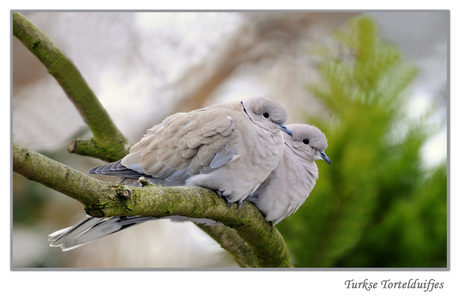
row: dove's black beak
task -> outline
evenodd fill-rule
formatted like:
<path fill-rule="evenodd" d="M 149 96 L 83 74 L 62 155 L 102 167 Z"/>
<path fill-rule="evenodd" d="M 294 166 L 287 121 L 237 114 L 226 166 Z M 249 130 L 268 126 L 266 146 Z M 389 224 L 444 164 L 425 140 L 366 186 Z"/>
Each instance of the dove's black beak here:
<path fill-rule="evenodd" d="M 284 125 L 283 124 L 279 124 L 280 129 L 284 132 L 291 136 L 292 137 L 293 135 L 291 131 Z"/>
<path fill-rule="evenodd" d="M 320 149 L 319 153 L 320 157 L 329 164 L 331 165 L 331 161 L 329 157 L 322 151 Z"/>

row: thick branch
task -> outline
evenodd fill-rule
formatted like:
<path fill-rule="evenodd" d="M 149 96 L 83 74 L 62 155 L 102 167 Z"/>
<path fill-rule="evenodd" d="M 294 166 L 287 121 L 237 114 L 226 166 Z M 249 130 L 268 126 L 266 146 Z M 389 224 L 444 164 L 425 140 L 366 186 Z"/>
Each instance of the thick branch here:
<path fill-rule="evenodd" d="M 72 148 L 73 152 L 84 155 L 90 155 L 108 161 L 115 161 L 120 159 L 128 153 L 129 143 L 123 135 L 114 124 L 105 110 L 76 67 L 52 41 L 37 27 L 19 13 L 15 12 L 13 15 L 13 34 L 17 38 L 37 57 L 48 70 L 49 74 L 53 76 L 63 89 L 68 97 L 73 103 L 93 133 L 94 137 L 91 141 L 83 141 L 84 146 L 79 146 L 81 141 L 78 140 L 74 142 Z"/>
<path fill-rule="evenodd" d="M 226 226 L 233 228 L 237 233 L 247 244 L 254 255 L 254 263 L 259 267 L 292 267 L 285 243 L 282 237 L 276 229 L 266 222 L 260 212 L 252 204 L 245 202 L 241 209 L 233 204 L 230 208 L 224 200 L 211 191 L 203 188 L 186 186 L 178 187 L 167 187 L 151 185 L 144 187 L 132 187 L 99 181 L 35 152 L 29 150 L 13 142 L 13 170 L 29 179 L 33 180 L 82 202 L 87 213 L 93 216 L 112 216 L 135 215 L 150 216 L 159 218 L 169 216 L 181 216 L 198 219 L 209 219 L 220 222 Z M 251 259 L 243 262 L 251 263 Z"/>
<path fill-rule="evenodd" d="M 65 165 L 41 155 L 13 142 L 13 171 L 20 174 L 29 179 L 40 183 L 52 189 L 60 192 L 85 204 L 100 204 L 100 198 L 104 198 L 108 194 L 100 195 L 96 194 L 102 192 L 106 189 L 110 189 L 114 186 L 100 181 L 75 170 Z"/>
<path fill-rule="evenodd" d="M 15 36 L 47 67 L 50 74 L 55 78 L 79 111 L 81 115 L 93 133 L 94 138 L 90 140 L 75 140 L 69 147 L 69 152 L 95 157 L 107 161 L 115 161 L 127 154 L 130 144 L 115 126 L 106 112 L 77 69 L 44 33 L 19 13 L 13 13 L 13 31 Z M 84 204 L 88 214 L 95 216 L 110 215 L 135 215 L 137 211 L 124 204 L 132 198 L 120 197 L 124 191 L 131 195 L 131 189 L 124 186 L 101 182 L 63 165 L 32 152 L 14 143 L 14 171 L 78 200 Z M 231 227 L 224 226 L 212 227 L 196 224 L 204 231 L 213 238 L 234 257 L 235 261 L 242 267 L 267 266 L 291 266 L 283 239 L 274 227 L 270 227 L 261 217 L 260 213 L 251 205 L 256 214 L 260 224 L 253 224 L 249 227 L 235 221 L 226 223 Z M 199 218 L 205 218 L 205 216 L 192 216 L 186 212 L 182 214 L 167 209 L 163 216 L 174 215 L 181 215 Z M 158 216 L 150 212 L 148 208 L 142 209 L 146 215 Z M 180 188 L 171 195 L 183 193 Z M 143 189 L 141 194 L 150 193 L 147 189 Z M 148 204 L 158 206 L 157 202 L 148 202 Z M 272 259 L 272 253 L 281 252 Z M 229 228 L 239 226 L 239 231 Z M 163 193 L 162 189 L 158 190 L 156 195 Z M 268 234 L 268 236 L 258 236 L 261 234 Z M 164 201 L 172 201 L 173 197 Z M 187 206 L 189 210 L 194 208 Z M 280 243 L 281 247 L 276 248 Z M 31 155 L 34 159 L 30 160 Z"/>
<path fill-rule="evenodd" d="M 211 226 L 199 224 L 195 225 L 205 232 L 212 238 L 221 245 L 221 247 L 227 250 L 240 267 L 256 267 L 256 261 L 253 253 L 251 249 L 247 243 L 241 238 L 235 230 L 226 226 Z"/>

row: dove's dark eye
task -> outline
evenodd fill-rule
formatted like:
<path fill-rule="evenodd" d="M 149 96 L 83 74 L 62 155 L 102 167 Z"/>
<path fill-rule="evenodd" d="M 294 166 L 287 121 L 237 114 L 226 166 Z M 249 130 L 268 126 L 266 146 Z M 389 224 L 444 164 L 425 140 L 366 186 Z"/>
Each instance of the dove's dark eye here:
<path fill-rule="evenodd" d="M 304 139 L 303 142 L 305 144 L 309 144 L 309 139 Z"/>
<path fill-rule="evenodd" d="M 269 113 L 265 112 L 264 114 L 263 112 L 263 116 L 266 118 L 269 118 Z"/>

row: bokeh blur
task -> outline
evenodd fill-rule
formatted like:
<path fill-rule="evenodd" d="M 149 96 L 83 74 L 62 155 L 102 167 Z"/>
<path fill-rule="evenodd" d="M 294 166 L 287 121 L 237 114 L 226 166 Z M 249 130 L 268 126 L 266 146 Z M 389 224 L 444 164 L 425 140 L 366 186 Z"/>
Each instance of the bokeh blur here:
<path fill-rule="evenodd" d="M 170 114 L 252 96 L 262 96 L 279 101 L 288 109 L 289 123 L 302 122 L 317 125 L 328 137 L 329 146 L 326 152 L 332 161 L 332 166 L 319 161 L 320 178 L 306 203 L 295 213 L 277 226 L 285 238 L 294 263 L 298 267 L 387 267 L 443 268 L 448 265 L 447 141 L 449 97 L 448 74 L 449 11 L 307 12 L 23 12 L 26 17 L 45 32 L 76 65 L 122 132 L 134 143 L 151 127 Z M 12 236 L 12 268 L 227 268 L 237 267 L 228 253 L 193 224 L 156 221 L 134 227 L 67 252 L 48 246 L 47 236 L 51 232 L 72 225 L 86 215 L 80 203 L 13 173 Z M 12 67 L 13 71 L 12 112 L 14 141 L 83 172 L 102 162 L 95 159 L 67 153 L 68 144 L 76 137 L 90 138 L 91 134 L 74 107 L 40 62 L 13 37 Z"/>

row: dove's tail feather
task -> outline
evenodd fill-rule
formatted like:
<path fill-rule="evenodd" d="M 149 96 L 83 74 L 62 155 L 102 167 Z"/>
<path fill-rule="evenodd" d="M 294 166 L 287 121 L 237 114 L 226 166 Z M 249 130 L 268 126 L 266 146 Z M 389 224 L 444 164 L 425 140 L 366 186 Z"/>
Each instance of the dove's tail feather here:
<path fill-rule="evenodd" d="M 74 226 L 59 230 L 49 235 L 50 246 L 55 247 L 60 247 L 64 251 L 70 250 L 92 241 L 109 235 L 134 225 L 136 225 L 152 219 L 151 217 L 139 216 L 123 216 L 119 217 L 97 218 L 87 216 Z"/>
<path fill-rule="evenodd" d="M 143 173 L 143 171 L 140 167 L 136 168 L 128 168 L 121 164 L 121 160 L 114 162 L 97 166 L 92 168 L 87 173 L 91 174 L 110 176 L 116 176 L 128 178 L 138 178 L 142 176 L 150 177 Z"/>

